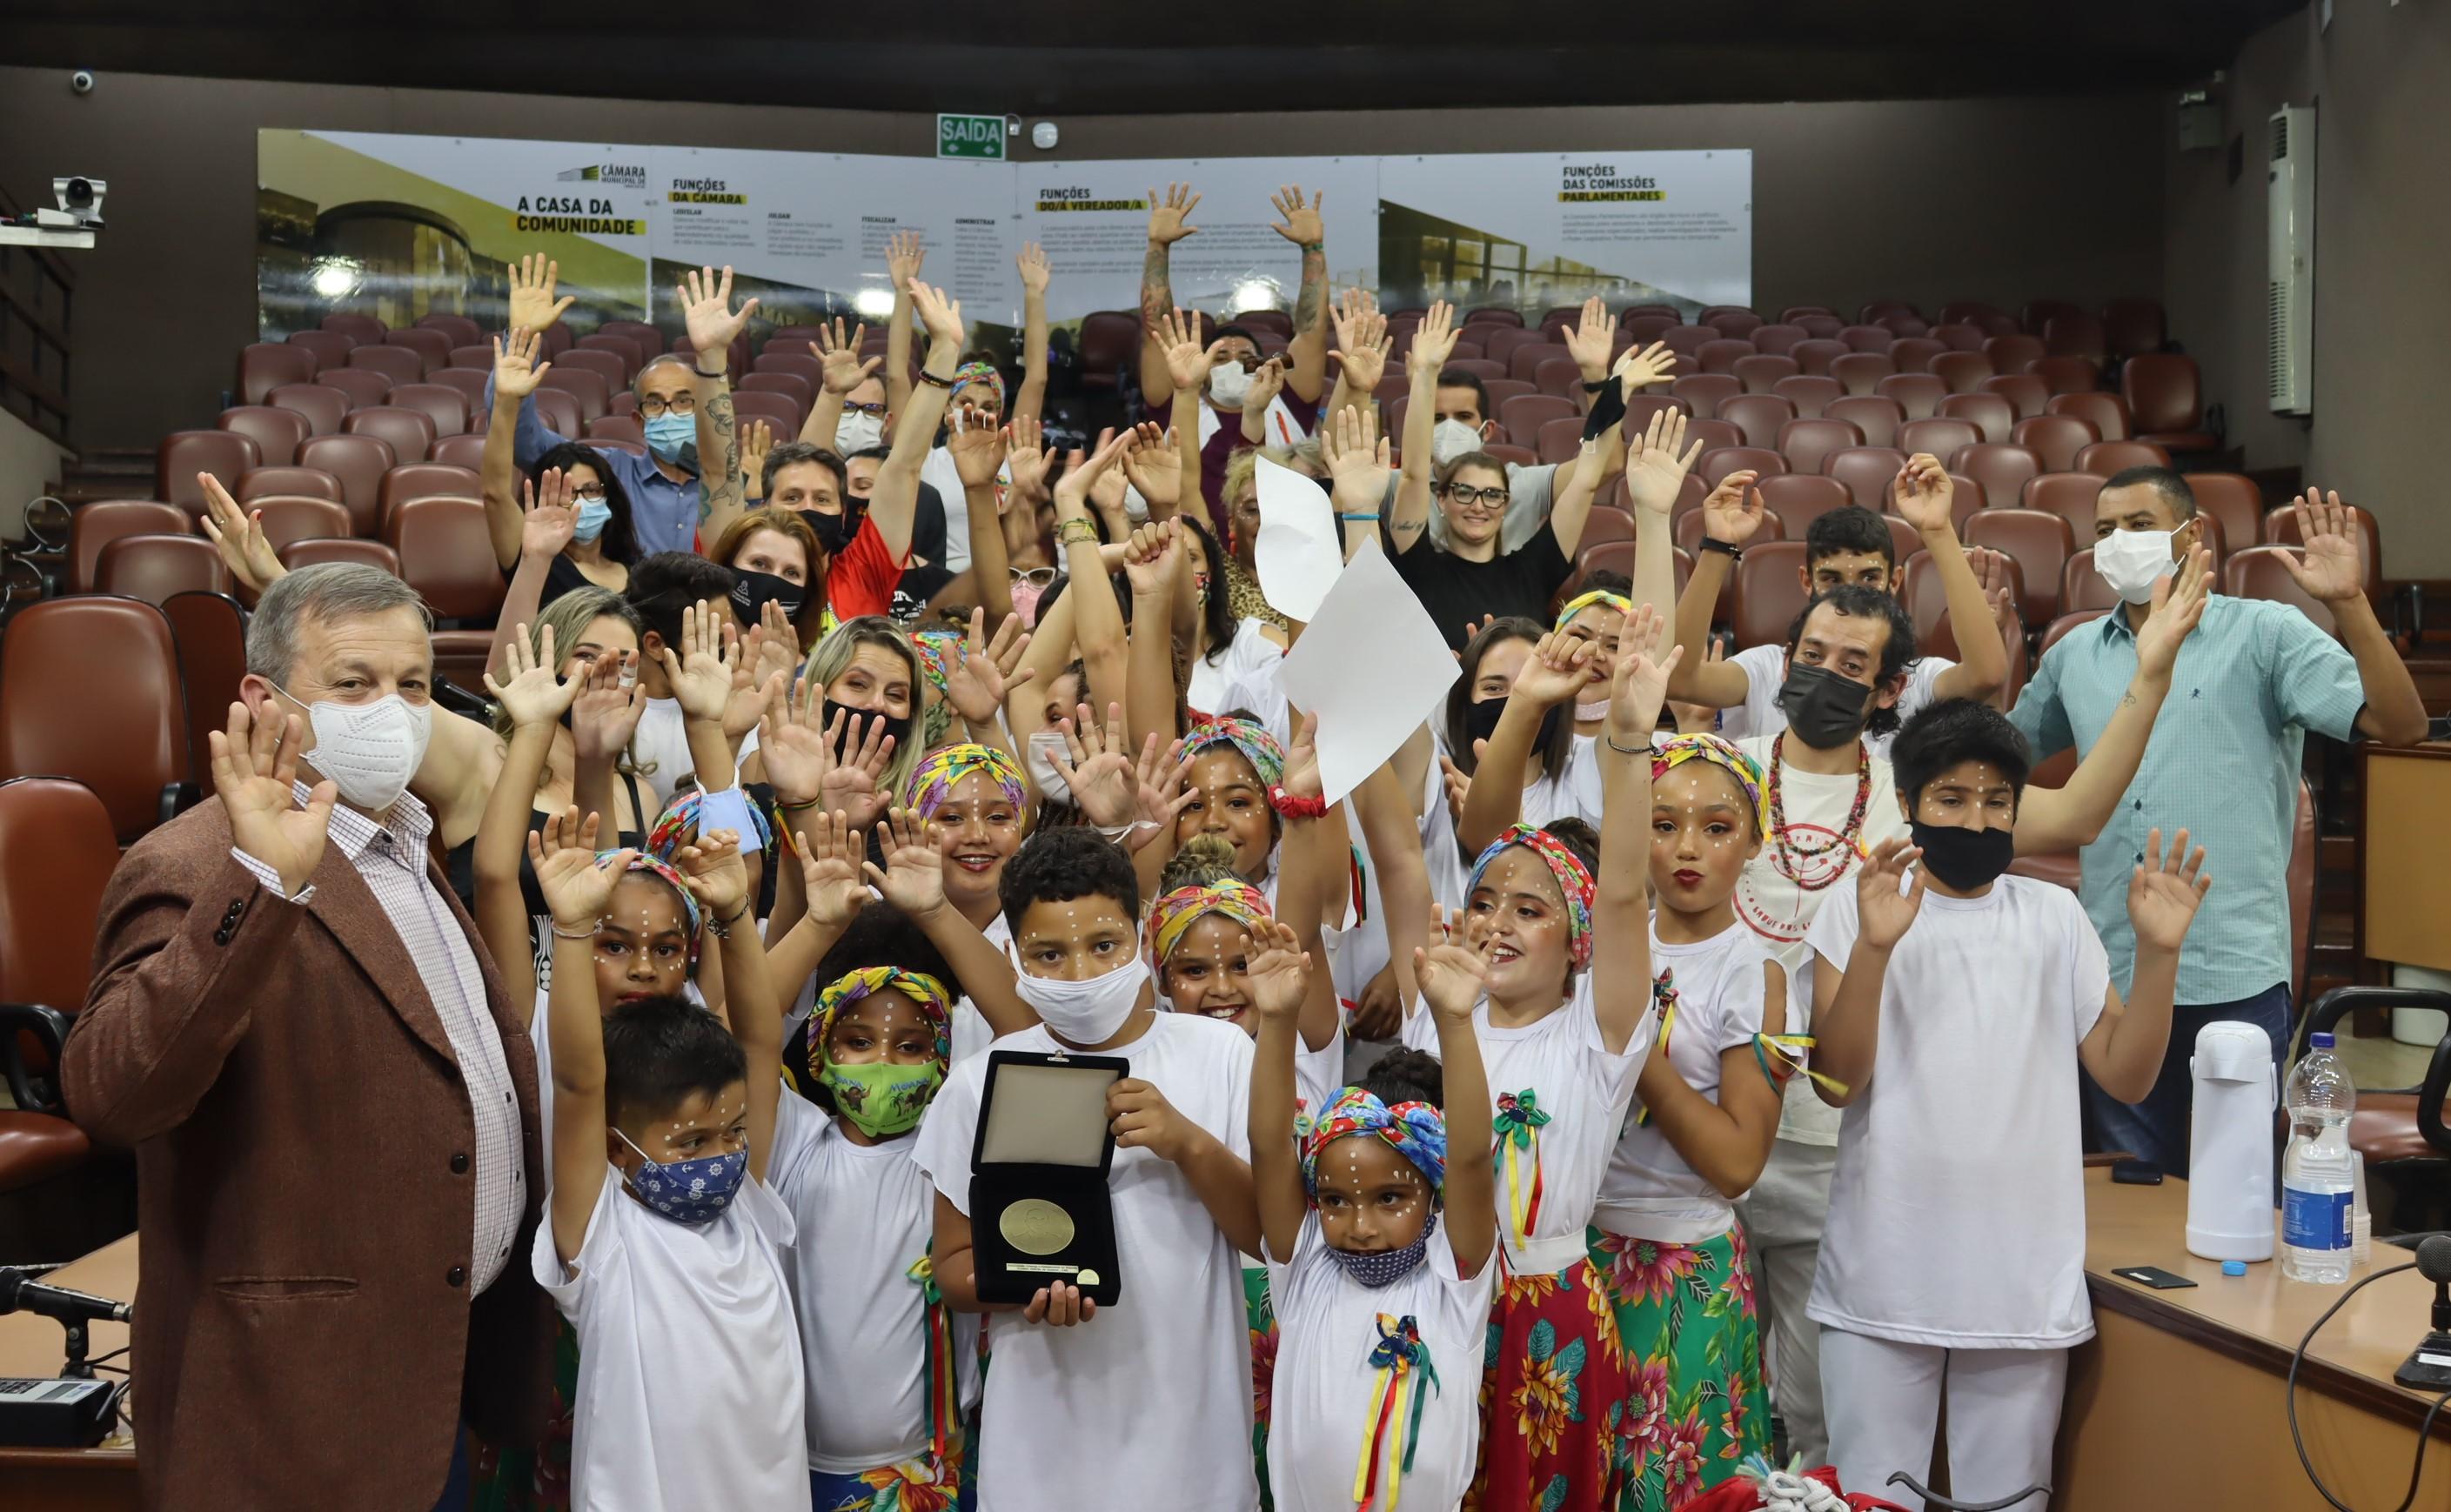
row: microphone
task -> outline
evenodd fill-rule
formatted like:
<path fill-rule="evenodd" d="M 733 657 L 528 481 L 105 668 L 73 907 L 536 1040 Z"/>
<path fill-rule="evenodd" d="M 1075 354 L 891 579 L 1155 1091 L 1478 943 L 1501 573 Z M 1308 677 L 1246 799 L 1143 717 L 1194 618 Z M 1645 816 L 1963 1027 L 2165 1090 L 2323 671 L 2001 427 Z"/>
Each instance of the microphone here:
<path fill-rule="evenodd" d="M 72 1289 L 45 1285 L 19 1271 L 0 1267 L 0 1315 L 28 1310 L 67 1324 L 92 1321 L 128 1322 L 132 1306 Z"/>
<path fill-rule="evenodd" d="M 2417 1248 L 2415 1266 L 2422 1277 L 2435 1284 L 2436 1290 L 2431 1310 L 2431 1330 L 2394 1375 L 2396 1383 L 2418 1391 L 2451 1391 L 2451 1234 L 2438 1234 L 2422 1240 Z"/>

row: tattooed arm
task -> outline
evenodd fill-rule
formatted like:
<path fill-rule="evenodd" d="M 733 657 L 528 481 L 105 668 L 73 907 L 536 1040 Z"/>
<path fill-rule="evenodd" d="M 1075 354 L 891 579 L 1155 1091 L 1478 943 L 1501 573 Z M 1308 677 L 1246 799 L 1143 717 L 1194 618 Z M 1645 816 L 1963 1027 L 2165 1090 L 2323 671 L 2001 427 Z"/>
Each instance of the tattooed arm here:
<path fill-rule="evenodd" d="M 1172 244 L 1198 231 L 1185 223 L 1201 197 L 1186 184 L 1173 184 L 1162 197 L 1154 188 L 1147 192 L 1150 214 L 1141 293 L 1141 313 L 1144 335 L 1139 367 L 1143 398 L 1151 410 L 1169 402 L 1175 387 L 1160 335 L 1163 324 L 1175 308 L 1170 285 L 1169 250 Z"/>
<path fill-rule="evenodd" d="M 1302 249 L 1301 280 L 1293 320 L 1293 334 L 1287 350 L 1291 364 L 1285 384 L 1304 402 L 1316 404 L 1325 390 L 1325 364 L 1327 342 L 1326 299 L 1327 275 L 1324 245 L 1324 222 L 1321 211 L 1324 191 L 1313 192 L 1306 205 L 1302 189 L 1288 187 L 1274 199 L 1275 207 L 1284 221 L 1272 228 Z"/>
<path fill-rule="evenodd" d="M 690 342 L 695 349 L 693 386 L 695 396 L 701 494 L 698 529 L 700 539 L 712 542 L 743 509 L 738 446 L 733 402 L 726 374 L 731 347 L 759 302 L 751 298 L 735 312 L 731 309 L 732 269 L 725 267 L 718 278 L 713 268 L 691 272 L 679 289 Z"/>

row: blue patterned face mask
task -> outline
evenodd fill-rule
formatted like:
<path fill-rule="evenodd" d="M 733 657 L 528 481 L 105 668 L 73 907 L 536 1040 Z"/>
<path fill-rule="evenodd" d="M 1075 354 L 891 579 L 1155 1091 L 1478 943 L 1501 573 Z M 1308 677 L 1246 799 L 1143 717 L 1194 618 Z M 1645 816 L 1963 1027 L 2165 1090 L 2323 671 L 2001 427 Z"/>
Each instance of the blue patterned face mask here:
<path fill-rule="evenodd" d="M 1409 1274 L 1424 1261 L 1430 1234 L 1427 1228 L 1409 1246 L 1395 1250 L 1360 1252 L 1333 1249 L 1329 1251 L 1350 1278 L 1368 1287 L 1382 1288 Z"/>
<path fill-rule="evenodd" d="M 615 1133 L 638 1155 L 643 1165 L 628 1178 L 632 1188 L 650 1209 L 676 1222 L 696 1226 L 713 1221 L 730 1206 L 748 1171 L 747 1149 L 665 1165 L 654 1161 L 617 1129 Z"/>

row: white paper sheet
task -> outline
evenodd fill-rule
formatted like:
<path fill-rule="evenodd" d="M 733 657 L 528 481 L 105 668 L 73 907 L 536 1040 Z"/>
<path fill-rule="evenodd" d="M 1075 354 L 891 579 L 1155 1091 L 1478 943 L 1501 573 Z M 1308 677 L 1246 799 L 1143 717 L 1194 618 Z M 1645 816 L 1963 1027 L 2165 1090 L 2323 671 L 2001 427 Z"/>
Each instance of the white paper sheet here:
<path fill-rule="evenodd" d="M 1281 682 L 1292 704 L 1318 718 L 1317 739 L 1325 799 L 1336 803 L 1388 759 L 1431 714 L 1461 672 L 1435 623 L 1374 542 L 1358 551 L 1282 662 Z"/>
<path fill-rule="evenodd" d="M 1309 622 L 1343 570 L 1343 552 L 1332 502 L 1321 484 L 1301 473 L 1261 457 L 1257 458 L 1256 482 L 1261 523 L 1255 548 L 1255 564 L 1264 595 L 1271 605 L 1293 619 Z"/>

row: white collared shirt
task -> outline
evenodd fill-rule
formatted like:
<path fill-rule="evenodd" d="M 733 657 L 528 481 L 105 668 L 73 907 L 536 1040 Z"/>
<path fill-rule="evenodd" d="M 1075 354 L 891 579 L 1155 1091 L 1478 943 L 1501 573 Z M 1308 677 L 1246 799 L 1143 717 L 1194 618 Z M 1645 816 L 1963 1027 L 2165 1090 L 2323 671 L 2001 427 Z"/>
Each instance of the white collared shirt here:
<path fill-rule="evenodd" d="M 475 1196 L 470 1295 L 483 1291 L 506 1269 L 526 1202 L 520 1116 L 499 1030 L 488 1009 L 482 974 L 471 945 L 428 874 L 426 846 L 433 820 L 420 799 L 403 793 L 383 824 L 343 804 L 332 809 L 326 832 L 364 880 L 412 959 L 455 1053 L 470 1102 L 476 1137 L 472 1162 Z M 274 895 L 284 895 L 277 871 L 234 846 L 231 854 Z M 305 807 L 311 791 L 304 782 L 295 782 L 294 800 Z M 287 901 L 304 906 L 315 893 L 311 883 Z"/>

